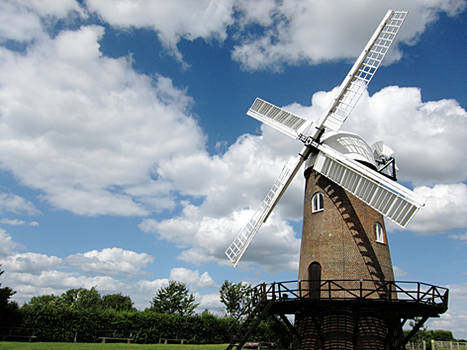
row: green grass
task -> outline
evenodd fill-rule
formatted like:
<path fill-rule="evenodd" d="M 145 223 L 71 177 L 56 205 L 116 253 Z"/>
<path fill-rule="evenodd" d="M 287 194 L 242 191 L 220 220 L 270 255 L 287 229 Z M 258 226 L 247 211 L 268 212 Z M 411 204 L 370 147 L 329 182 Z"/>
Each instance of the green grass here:
<path fill-rule="evenodd" d="M 200 350 L 204 349 L 209 350 L 224 350 L 227 346 L 227 344 L 214 344 L 198 345 L 186 344 L 182 345 L 176 344 L 137 344 L 115 343 L 106 344 L 94 343 L 66 343 L 44 342 L 0 342 L 0 350 L 114 350 L 112 349 L 123 350 Z"/>

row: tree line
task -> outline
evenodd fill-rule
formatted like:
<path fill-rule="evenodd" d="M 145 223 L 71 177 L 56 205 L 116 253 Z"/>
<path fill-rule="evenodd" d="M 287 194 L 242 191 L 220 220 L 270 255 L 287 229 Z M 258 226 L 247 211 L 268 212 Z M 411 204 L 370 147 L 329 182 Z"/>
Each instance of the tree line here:
<path fill-rule="evenodd" d="M 64 341 L 94 342 L 105 332 L 112 330 L 117 337 L 131 337 L 136 343 L 156 343 L 161 338 L 185 339 L 194 343 L 228 343 L 244 318 L 248 316 L 252 287 L 244 283 L 234 283 L 226 280 L 219 290 L 220 300 L 225 307 L 225 315 L 217 316 L 206 310 L 200 314 L 195 312 L 199 305 L 187 286 L 183 282 L 170 281 L 168 285 L 157 289 L 149 307 L 142 311 L 136 309 L 130 297 L 119 294 L 101 295 L 94 287 L 89 289 L 82 288 L 70 289 L 58 296 L 52 295 L 34 296 L 26 303 L 20 307 L 12 298 L 15 293 L 11 288 L 0 285 L 0 335 L 2 328 L 17 327 L 33 330 L 39 341 Z M 251 337 L 250 341 L 268 341 L 287 346 L 290 340 L 289 335 L 285 333 L 283 328 L 270 318 L 261 322 Z M 454 340 L 451 331 L 420 329 L 411 341 Z M 0 278 L 4 271 L 0 270 Z"/>

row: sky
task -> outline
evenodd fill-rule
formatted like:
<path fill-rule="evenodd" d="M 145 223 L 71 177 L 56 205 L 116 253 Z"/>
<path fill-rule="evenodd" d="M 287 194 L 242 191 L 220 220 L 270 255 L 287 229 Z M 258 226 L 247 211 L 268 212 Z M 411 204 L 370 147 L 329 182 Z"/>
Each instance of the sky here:
<path fill-rule="evenodd" d="M 395 150 L 400 182 L 425 198 L 427 205 L 404 230 L 386 221 L 396 280 L 420 281 L 450 288 L 449 310 L 441 318 L 428 321 L 428 329 L 450 329 L 457 338 L 467 338 L 467 168 L 466 1 L 425 0 L 376 2 L 369 0 L 304 1 L 294 0 L 198 0 L 149 1 L 139 0 L 1 0 L 0 5 L 0 262 L 3 273 L 0 283 L 16 290 L 15 299 L 20 305 L 37 295 L 59 295 L 70 288 L 96 288 L 101 294 L 120 293 L 130 296 L 140 310 L 148 307 L 157 290 L 172 280 L 183 281 L 195 295 L 200 309 L 223 314 L 218 292 L 223 281 L 257 283 L 297 279 L 305 178 L 298 175 L 236 269 L 230 266 L 223 252 L 255 210 L 289 158 L 298 153 L 301 145 L 244 114 L 257 96 L 314 121 L 325 113 L 345 76 L 389 7 L 410 11 L 395 44 L 343 128 L 359 134 L 371 144 L 382 139 Z"/>

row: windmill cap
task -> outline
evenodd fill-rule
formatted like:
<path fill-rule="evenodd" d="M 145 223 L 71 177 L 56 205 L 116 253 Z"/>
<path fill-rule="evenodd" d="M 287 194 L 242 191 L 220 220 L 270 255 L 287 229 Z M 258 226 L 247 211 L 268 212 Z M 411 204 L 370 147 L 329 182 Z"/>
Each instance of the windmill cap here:
<path fill-rule="evenodd" d="M 352 159 L 360 162 L 375 170 L 377 169 L 372 149 L 362 137 L 354 133 L 341 131 L 342 132 L 332 132 L 324 134 L 323 143 L 341 153 Z M 313 166 L 314 160 L 310 156 L 305 165 L 305 170 L 312 166 Z"/>

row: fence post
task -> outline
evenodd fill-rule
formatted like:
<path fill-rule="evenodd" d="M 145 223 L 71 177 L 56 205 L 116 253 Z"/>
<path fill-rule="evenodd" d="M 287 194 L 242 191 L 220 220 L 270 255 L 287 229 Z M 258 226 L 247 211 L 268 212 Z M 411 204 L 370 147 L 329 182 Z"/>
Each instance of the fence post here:
<path fill-rule="evenodd" d="M 450 350 L 453 350 L 453 342 L 451 341 L 449 342 L 450 346 Z"/>
<path fill-rule="evenodd" d="M 431 340 L 431 346 L 432 344 L 431 348 L 432 346 L 432 350 L 436 350 L 436 347 L 434 339 Z"/>
<path fill-rule="evenodd" d="M 424 340 L 422 340 L 422 344 L 423 350 L 426 350 L 426 341 Z"/>

